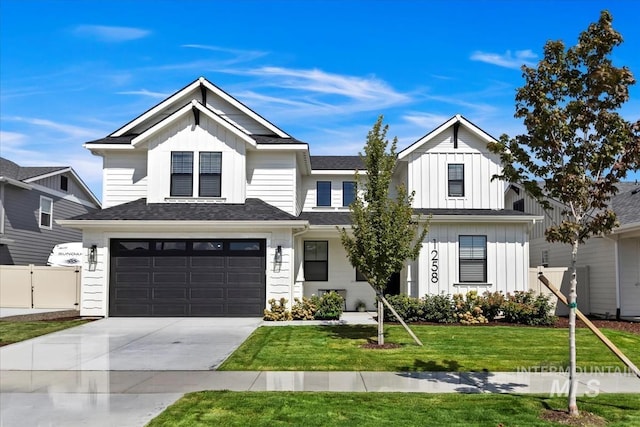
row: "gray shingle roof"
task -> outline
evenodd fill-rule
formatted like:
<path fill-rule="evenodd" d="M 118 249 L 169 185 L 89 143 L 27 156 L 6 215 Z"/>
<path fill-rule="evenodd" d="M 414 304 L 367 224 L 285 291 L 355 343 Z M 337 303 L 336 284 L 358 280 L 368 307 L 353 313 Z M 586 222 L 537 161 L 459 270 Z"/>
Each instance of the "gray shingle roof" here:
<path fill-rule="evenodd" d="M 145 197 L 131 202 L 115 206 L 99 211 L 70 218 L 74 220 L 141 220 L 212 221 L 279 221 L 296 220 L 297 218 L 259 199 L 248 198 L 244 204 L 198 203 L 147 203 Z"/>
<path fill-rule="evenodd" d="M 350 212 L 301 212 L 299 216 L 300 219 L 308 220 L 311 225 L 351 225 Z"/>
<path fill-rule="evenodd" d="M 640 222 L 640 184 L 638 183 L 624 182 L 617 185 L 619 193 L 614 196 L 611 201 L 612 208 L 616 214 L 618 220 L 621 225 Z"/>
<path fill-rule="evenodd" d="M 252 138 L 259 144 L 295 144 L 293 143 L 302 144 L 306 144 L 305 142 L 298 140 L 294 138 L 284 138 L 276 136 L 266 135 L 257 135 L 248 135 Z"/>
<path fill-rule="evenodd" d="M 503 209 L 499 210 L 493 209 L 432 209 L 422 208 L 420 209 L 415 209 L 413 213 L 423 215 L 432 215 L 435 217 L 439 215 L 455 215 L 478 216 L 494 216 L 498 217 L 503 216 L 531 216 L 531 214 L 519 211 Z"/>
<path fill-rule="evenodd" d="M 364 164 L 360 156 L 310 156 L 311 162 L 311 168 L 315 170 L 364 170 Z"/>
<path fill-rule="evenodd" d="M 56 166 L 34 167 L 23 167 L 7 159 L 0 157 L 0 176 L 2 176 L 19 181 L 23 181 L 35 177 L 67 169 L 70 167 L 66 166 Z"/>
<path fill-rule="evenodd" d="M 126 135 L 118 137 L 107 137 L 91 141 L 86 142 L 86 144 L 130 144 L 133 138 L 139 135 L 135 134 L 129 134 L 131 135 Z"/>

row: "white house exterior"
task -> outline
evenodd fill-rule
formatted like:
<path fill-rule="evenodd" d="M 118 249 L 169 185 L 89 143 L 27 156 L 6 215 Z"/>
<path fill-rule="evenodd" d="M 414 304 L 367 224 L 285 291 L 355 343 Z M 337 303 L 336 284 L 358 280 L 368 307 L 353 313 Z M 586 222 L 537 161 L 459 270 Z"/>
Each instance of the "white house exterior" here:
<path fill-rule="evenodd" d="M 260 316 L 270 298 L 294 299 L 334 289 L 346 296 L 346 309 L 353 310 L 360 299 L 372 308 L 375 294 L 357 275 L 340 243 L 337 227 L 350 227 L 349 210 L 356 170 L 363 170 L 360 156 L 310 156 L 308 145 L 293 138 L 202 77 L 106 137 L 84 146 L 104 159 L 103 211 L 62 221 L 66 226 L 82 229 L 86 253 L 82 281 L 81 316 Z M 420 219 L 432 215 L 429 232 L 419 259 L 406 265 L 393 279 L 388 290 L 418 296 L 428 293 L 457 293 L 473 289 L 508 292 L 528 289 L 529 232 L 540 217 L 504 209 L 504 183 L 490 180 L 500 169 L 499 160 L 485 148 L 491 137 L 461 116 L 456 116 L 401 152 L 395 179 L 415 191 L 414 208 Z"/>
<path fill-rule="evenodd" d="M 588 277 L 584 277 L 587 288 L 581 286 L 579 276 L 578 303 L 579 308 L 592 314 L 607 317 L 640 317 L 640 184 L 628 182 L 618 183 L 618 193 L 610 200 L 610 205 L 616 214 L 620 225 L 609 234 L 590 238 L 579 248 L 577 266 L 583 267 Z M 532 230 L 530 248 L 530 266 L 569 267 L 571 263 L 571 249 L 569 245 L 546 242 L 543 231 L 551 225 L 560 222 L 563 206 L 554 200 L 550 200 L 553 209 L 545 215 L 543 208 L 529 196 L 517 185 L 512 185 L 506 192 L 505 203 L 513 208 L 545 216 L 544 221 L 537 223 Z"/>

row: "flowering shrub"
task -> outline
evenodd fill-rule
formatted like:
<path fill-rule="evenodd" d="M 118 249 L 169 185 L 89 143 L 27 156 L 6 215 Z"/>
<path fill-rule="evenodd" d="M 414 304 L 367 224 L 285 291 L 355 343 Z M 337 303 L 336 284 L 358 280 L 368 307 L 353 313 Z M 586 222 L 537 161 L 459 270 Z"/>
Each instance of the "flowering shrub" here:
<path fill-rule="evenodd" d="M 480 302 L 480 298 L 477 293 L 477 291 L 468 291 L 465 297 L 461 294 L 454 294 L 453 299 L 457 317 L 460 323 L 465 324 L 473 324 L 488 323 L 487 319 L 483 314 Z"/>
<path fill-rule="evenodd" d="M 493 292 L 485 291 L 479 299 L 479 305 L 482 309 L 484 315 L 488 321 L 492 321 L 501 314 L 502 308 L 505 301 L 504 295 L 500 292 Z"/>
<path fill-rule="evenodd" d="M 502 308 L 505 320 L 512 323 L 517 323 L 529 325 L 551 325 L 556 321 L 556 317 L 552 314 L 552 306 L 549 300 L 549 296 L 541 295 L 535 295 L 533 291 L 523 292 L 525 291 L 517 291 L 512 295 L 508 293 Z"/>
<path fill-rule="evenodd" d="M 267 302 L 270 304 L 270 309 L 265 309 L 263 319 L 269 321 L 279 321 L 292 320 L 292 316 L 290 312 L 286 309 L 286 305 L 288 301 L 284 298 L 282 298 L 278 301 L 275 299 L 271 299 Z"/>
<path fill-rule="evenodd" d="M 294 303 L 291 309 L 291 313 L 293 320 L 313 320 L 317 310 L 317 306 L 318 298 L 311 298 L 303 297 L 302 300 L 294 297 Z"/>

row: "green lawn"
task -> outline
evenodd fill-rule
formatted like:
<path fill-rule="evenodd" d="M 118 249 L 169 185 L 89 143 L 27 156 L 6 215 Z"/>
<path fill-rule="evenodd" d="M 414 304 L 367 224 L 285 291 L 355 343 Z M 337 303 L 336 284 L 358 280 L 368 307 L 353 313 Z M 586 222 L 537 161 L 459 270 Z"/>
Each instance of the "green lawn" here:
<path fill-rule="evenodd" d="M 486 426 L 551 426 L 559 425 L 544 421 L 540 417 L 545 410 L 565 410 L 567 397 L 550 398 L 545 396 L 492 394 L 433 394 L 411 393 L 379 393 L 251 392 L 207 391 L 187 394 L 149 423 L 148 427 L 249 426 L 272 426 L 302 425 L 306 427 L 321 426 Z M 596 397 L 578 398 L 578 405 L 581 411 L 591 412 L 605 419 L 608 426 L 640 426 L 640 395 L 602 394 Z"/>
<path fill-rule="evenodd" d="M 0 321 L 0 345 L 5 345 L 33 338 L 42 335 L 80 325 L 89 322 L 86 320 L 69 320 L 65 321 L 29 321 L 25 322 L 17 321 Z"/>
<path fill-rule="evenodd" d="M 401 348 L 381 350 L 360 348 L 362 344 L 376 340 L 376 326 L 294 326 L 262 327 L 256 330 L 222 365 L 219 370 L 330 371 L 497 371 L 515 371 L 522 367 L 566 367 L 568 363 L 568 332 L 563 329 L 503 326 L 436 326 L 414 325 L 412 329 L 425 345 L 421 347 L 416 345 L 401 326 L 391 325 L 385 328 L 387 342 L 400 344 Z M 578 365 L 583 368 L 625 367 L 588 329 L 577 329 Z M 640 335 L 604 329 L 604 333 L 636 364 L 640 364 Z"/>

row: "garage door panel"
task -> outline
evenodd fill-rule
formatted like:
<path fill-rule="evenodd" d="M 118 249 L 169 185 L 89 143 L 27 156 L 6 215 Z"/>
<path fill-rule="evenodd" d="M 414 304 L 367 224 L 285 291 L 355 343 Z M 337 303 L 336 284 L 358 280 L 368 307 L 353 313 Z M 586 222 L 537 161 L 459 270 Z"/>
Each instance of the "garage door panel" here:
<path fill-rule="evenodd" d="M 129 284 L 138 286 L 150 284 L 150 279 L 151 275 L 147 272 L 126 272 L 128 273 L 121 272 L 117 272 L 116 275 L 116 280 L 118 284 L 125 285 Z"/>
<path fill-rule="evenodd" d="M 264 240 L 222 239 L 216 240 L 214 245 L 204 245 L 202 240 L 161 239 L 137 240 L 120 239 L 111 241 L 111 251 L 110 316 L 262 316 L 266 302 Z M 209 246 L 216 250 L 208 250 Z"/>
<path fill-rule="evenodd" d="M 169 288 L 163 289 L 157 288 L 153 289 L 152 298 L 154 302 L 158 300 L 178 300 L 187 301 L 187 288 Z"/>
<path fill-rule="evenodd" d="M 169 257 L 163 256 L 165 257 L 153 257 L 153 264 L 155 268 L 165 269 L 174 268 L 183 268 L 187 267 L 188 259 L 187 257 Z"/>
<path fill-rule="evenodd" d="M 222 300 L 225 296 L 225 290 L 222 288 L 192 288 L 188 291 L 190 291 L 190 298 L 192 301 L 197 300 L 207 300 L 220 299 Z"/>

